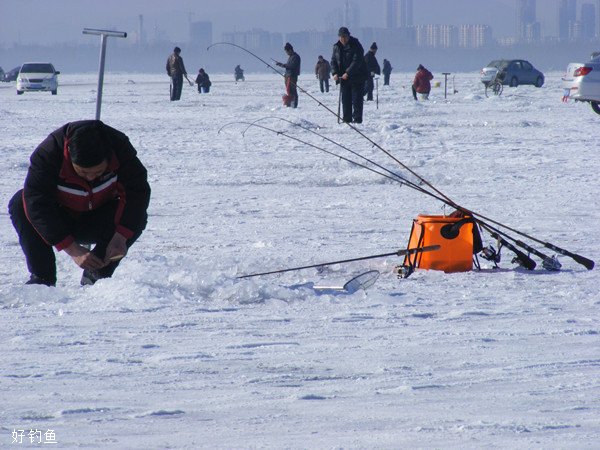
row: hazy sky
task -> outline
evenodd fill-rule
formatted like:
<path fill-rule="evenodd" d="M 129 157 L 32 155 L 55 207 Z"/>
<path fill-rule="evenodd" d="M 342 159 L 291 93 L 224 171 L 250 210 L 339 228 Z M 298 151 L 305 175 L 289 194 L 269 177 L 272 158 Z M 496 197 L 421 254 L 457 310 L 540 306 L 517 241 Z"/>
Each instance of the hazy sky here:
<path fill-rule="evenodd" d="M 310 29 L 325 30 L 325 18 L 332 10 L 342 7 L 344 0 L 146 0 L 0 0 L 0 46 L 9 46 L 16 42 L 27 44 L 53 44 L 61 42 L 79 43 L 89 41 L 93 37 L 81 35 L 82 28 L 111 28 L 132 33 L 138 29 L 138 15 L 143 14 L 147 36 L 150 40 L 159 32 L 168 39 L 175 42 L 187 42 L 189 38 L 188 21 L 209 20 L 213 22 L 214 39 L 219 40 L 223 31 L 244 30 L 262 28 L 270 31 L 289 32 Z M 482 23 L 492 25 L 494 37 L 510 36 L 515 34 L 515 0 L 415 0 L 414 24 L 431 23 L 457 24 L 464 23 Z M 353 0 L 360 8 L 361 26 L 383 27 L 385 23 L 383 11 L 384 0 Z M 538 19 L 542 24 L 543 35 L 556 35 L 556 12 L 558 0 L 538 0 Z"/>

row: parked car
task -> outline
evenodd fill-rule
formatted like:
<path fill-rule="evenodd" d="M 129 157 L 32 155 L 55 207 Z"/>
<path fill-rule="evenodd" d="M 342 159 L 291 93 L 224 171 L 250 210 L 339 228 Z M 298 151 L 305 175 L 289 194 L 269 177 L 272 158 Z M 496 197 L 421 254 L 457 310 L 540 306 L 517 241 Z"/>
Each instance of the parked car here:
<path fill-rule="evenodd" d="M 545 80 L 544 74 L 538 70 L 528 61 L 519 59 L 507 60 L 494 60 L 481 70 L 481 81 L 487 86 L 496 80 L 500 81 L 502 85 L 507 85 L 511 87 L 516 87 L 519 85 L 533 85 L 537 87 L 542 87 Z"/>
<path fill-rule="evenodd" d="M 567 101 L 570 97 L 576 101 L 590 102 L 593 111 L 600 115 L 600 52 L 594 52 L 589 63 L 570 63 L 567 68 L 567 72 L 562 79 L 562 86 L 564 90 L 563 101 Z"/>
<path fill-rule="evenodd" d="M 4 75 L 0 80 L 0 81 L 7 82 L 15 81 L 16 80 L 21 67 L 22 66 L 17 66 L 8 72 L 4 73 Z"/>
<path fill-rule="evenodd" d="M 50 91 L 53 95 L 57 95 L 58 81 L 58 75 L 61 72 L 56 71 L 54 67 L 51 63 L 26 63 L 22 65 L 18 75 L 16 87 L 18 96 L 22 94 L 26 91 Z"/>

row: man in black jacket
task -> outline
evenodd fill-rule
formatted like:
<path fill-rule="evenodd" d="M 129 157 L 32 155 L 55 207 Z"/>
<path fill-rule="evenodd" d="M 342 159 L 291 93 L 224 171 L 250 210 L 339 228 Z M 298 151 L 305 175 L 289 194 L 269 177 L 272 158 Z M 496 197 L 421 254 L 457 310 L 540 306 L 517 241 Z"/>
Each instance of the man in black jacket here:
<path fill-rule="evenodd" d="M 50 134 L 32 154 L 24 188 L 15 194 L 9 204 L 10 217 L 19 237 L 19 242 L 24 253 L 31 276 L 27 284 L 41 284 L 52 286 L 56 285 L 56 261 L 52 246 L 58 251 L 64 250 L 84 271 L 80 284 L 93 284 L 97 279 L 110 277 L 130 247 L 146 227 L 150 190 L 147 180 L 147 172 L 126 135 L 98 121 L 90 120 L 69 123 Z M 83 245 L 92 243 L 96 245 L 91 251 Z"/>
<path fill-rule="evenodd" d="M 340 87 L 343 110 L 343 114 L 342 121 L 347 122 L 362 123 L 363 117 L 363 98 L 364 84 L 368 74 L 364 58 L 364 50 L 358 39 L 351 36 L 347 27 L 341 27 L 338 33 L 339 41 L 334 44 L 331 62 L 333 79 L 336 83 L 340 83 Z"/>
<path fill-rule="evenodd" d="M 365 93 L 367 96 L 367 101 L 373 101 L 374 79 L 374 75 L 380 75 L 381 71 L 380 66 L 376 58 L 377 44 L 373 42 L 369 50 L 365 55 L 365 63 L 367 67 L 368 75 L 365 84 Z"/>
<path fill-rule="evenodd" d="M 284 76 L 286 91 L 286 95 L 283 96 L 283 101 L 285 106 L 296 108 L 298 104 L 297 82 L 301 67 L 301 58 L 294 50 L 292 45 L 289 42 L 284 45 L 284 50 L 288 56 L 288 60 L 286 63 L 276 62 L 277 65 L 286 69 Z"/>

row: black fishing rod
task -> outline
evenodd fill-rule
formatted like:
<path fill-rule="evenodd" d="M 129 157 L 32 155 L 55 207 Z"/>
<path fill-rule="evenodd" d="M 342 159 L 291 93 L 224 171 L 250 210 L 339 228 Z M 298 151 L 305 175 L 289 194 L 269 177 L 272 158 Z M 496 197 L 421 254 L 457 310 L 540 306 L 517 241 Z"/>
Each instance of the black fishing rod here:
<path fill-rule="evenodd" d="M 343 145 L 338 142 L 311 129 L 288 119 L 275 116 L 269 116 L 259 119 L 253 122 L 254 124 L 262 120 L 271 119 L 277 119 L 302 129 L 338 146 L 343 149 L 373 164 L 397 178 L 399 182 L 436 199 L 451 207 L 456 207 L 456 205 L 447 201 L 447 199 L 440 197 L 430 192 L 400 175 L 375 162 L 355 151 Z M 560 264 L 557 260 L 546 255 L 538 250 L 498 229 L 493 227 L 482 220 L 475 218 L 474 220 L 487 229 L 491 233 L 495 234 L 491 236 L 501 240 L 495 233 L 499 234 L 515 242 L 515 244 L 534 254 L 542 259 L 545 268 L 549 270 L 559 270 Z M 532 266 L 531 261 L 528 257 L 521 252 L 516 255 L 526 262 L 522 265 L 527 268 Z M 241 134 L 244 135 L 246 130 Z M 533 263 L 534 268 L 536 263 Z"/>
<path fill-rule="evenodd" d="M 569 257 L 589 270 L 593 269 L 595 264 L 594 261 L 581 255 L 574 253 L 548 242 L 544 241 L 480 214 L 463 207 L 439 190 L 428 181 L 397 158 L 379 144 L 370 138 L 356 127 L 348 122 L 344 123 L 373 145 L 380 150 L 415 177 L 422 183 L 426 185 L 443 198 L 447 200 L 448 204 L 465 213 L 478 216 L 480 218 L 540 244 L 564 256 Z M 214 46 L 219 45 L 229 45 L 240 49 L 246 52 L 260 61 L 272 70 L 285 78 L 285 75 L 254 53 L 239 45 L 229 42 L 218 42 L 207 47 L 207 51 Z M 297 89 L 306 95 L 339 119 L 339 115 L 303 88 L 296 83 L 294 83 Z"/>
<path fill-rule="evenodd" d="M 433 245 L 422 247 L 398 250 L 394 252 L 382 254 L 361 257 L 337 261 L 315 264 L 291 268 L 281 269 L 266 272 L 249 274 L 236 277 L 239 279 L 248 278 L 265 275 L 281 273 L 325 266 L 330 265 L 340 264 L 371 259 L 393 256 L 401 256 L 410 255 L 423 252 L 435 251 L 442 247 L 439 245 Z"/>
<path fill-rule="evenodd" d="M 428 186 L 440 195 L 456 205 L 458 209 L 462 209 L 454 202 L 430 183 L 403 163 L 377 143 L 371 139 L 357 128 L 348 122 L 343 122 L 348 126 L 372 144 L 391 158 L 403 168 L 408 171 L 420 181 Z M 269 63 L 251 51 L 237 44 L 229 42 L 218 42 L 207 47 L 207 51 L 217 45 L 230 45 L 246 52 L 260 61 L 275 72 L 285 78 L 285 74 L 278 70 Z M 317 103 L 339 119 L 340 115 L 335 112 L 299 85 L 292 82 L 296 87 L 299 90 Z"/>
<path fill-rule="evenodd" d="M 253 126 L 257 126 L 256 124 L 261 121 L 269 119 L 273 119 L 283 121 L 312 133 L 322 139 L 334 144 L 365 161 L 383 170 L 397 179 L 394 180 L 403 184 L 408 181 L 398 174 L 376 162 L 345 146 L 307 127 L 305 127 L 290 120 L 275 116 L 268 116 L 266 117 L 260 118 L 249 124 L 247 128 L 242 132 L 242 136 L 244 136 L 246 131 Z M 320 147 L 312 146 L 326 152 L 328 152 Z M 285 137 L 292 137 L 286 134 Z M 282 132 L 277 134 L 282 134 Z M 302 141 L 300 142 L 307 143 Z"/>
<path fill-rule="evenodd" d="M 375 165 L 389 173 L 389 175 L 382 173 L 367 166 L 342 156 L 311 143 L 281 131 L 257 124 L 266 118 L 259 119 L 251 123 L 239 121 L 226 124 L 219 131 L 228 126 L 238 124 L 247 124 L 248 126 L 242 134 L 252 127 L 263 129 L 288 138 L 328 154 L 338 157 L 362 168 L 364 168 L 393 181 L 409 187 L 417 191 L 427 195 L 451 207 L 456 207 L 456 205 L 449 203 L 447 199 L 441 197 L 429 191 L 413 182 L 394 172 L 335 141 L 312 130 L 287 119 L 272 116 L 267 118 L 279 120 L 289 123 L 314 134 L 330 142 L 368 162 Z M 557 270 L 561 267 L 557 260 L 546 255 L 534 248 L 522 242 L 494 227 L 480 219 L 473 217 L 474 222 L 478 223 L 483 227 L 496 239 L 501 242 L 515 253 L 521 265 L 529 270 L 533 270 L 537 264 L 527 255 L 517 249 L 503 238 L 509 239 L 529 252 L 535 254 L 543 260 L 545 268 L 549 270 Z"/>
<path fill-rule="evenodd" d="M 382 176 L 402 185 L 405 184 L 397 178 L 378 171 L 370 167 L 338 154 L 315 145 L 309 142 L 288 134 L 283 131 L 276 130 L 259 124 L 242 121 L 237 121 L 235 122 L 231 122 L 222 126 L 218 131 L 219 134 L 226 127 L 233 125 L 243 124 L 272 132 L 278 135 L 281 135 L 290 139 L 321 151 L 328 154 L 341 159 L 359 167 L 363 168 Z M 391 171 L 390 173 L 394 175 Z"/>
<path fill-rule="evenodd" d="M 460 206 L 445 196 L 436 195 L 404 177 L 399 174 L 394 172 L 336 141 L 313 130 L 287 119 L 273 116 L 268 117 L 259 119 L 248 126 L 256 126 L 256 123 L 265 119 L 275 119 L 283 121 L 309 132 L 349 152 L 391 174 L 399 182 L 440 201 L 469 215 L 473 215 L 475 220 L 490 231 L 500 234 L 506 238 L 512 240 L 517 245 L 534 254 L 542 259 L 545 267 L 549 270 L 557 270 L 561 267 L 556 259 L 552 258 L 527 244 L 490 225 L 487 221 L 498 225 L 502 225 L 497 222 L 482 215 Z M 588 260 L 591 268 L 581 262 L 585 266 L 590 270 L 594 265 L 594 261 Z M 523 266 L 528 267 L 532 266 L 531 262 L 527 261 Z M 526 255 L 519 253 L 519 259 L 525 259 Z M 310 144 L 306 144 L 315 148 L 322 149 Z M 511 230 L 519 234 L 523 234 L 516 230 Z M 580 258 L 587 259 L 579 255 L 575 255 Z M 293 138 L 300 142 L 307 143 L 295 138 Z M 284 134 L 287 138 L 292 136 Z M 505 228 L 510 229 L 506 225 Z"/>

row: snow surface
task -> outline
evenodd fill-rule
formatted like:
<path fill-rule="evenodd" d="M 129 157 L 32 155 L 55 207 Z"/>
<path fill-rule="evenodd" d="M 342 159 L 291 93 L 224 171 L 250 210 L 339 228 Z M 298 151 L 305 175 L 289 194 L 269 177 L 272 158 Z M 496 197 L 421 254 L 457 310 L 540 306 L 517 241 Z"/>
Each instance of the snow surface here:
<path fill-rule="evenodd" d="M 350 157 L 331 143 L 271 116 L 295 121 L 405 175 L 397 164 L 304 94 L 297 110 L 282 108 L 283 81 L 278 75 L 248 74 L 246 83 L 233 84 L 231 74 L 214 74 L 211 94 L 202 95 L 185 85 L 181 102 L 168 101 L 168 80 L 164 75 L 107 73 L 101 119 L 127 133 L 149 171 L 152 194 L 148 227 L 113 277 L 90 287 L 79 287 L 80 269 L 62 252 L 58 258 L 58 287 L 23 286 L 29 275 L 5 206 L 0 215 L 0 343 L 0 447 L 41 447 L 26 437 L 30 430 L 55 431 L 57 448 L 429 448 L 600 448 L 600 303 L 598 269 L 590 271 L 563 256 L 561 273 L 516 269 L 506 249 L 499 271 L 483 260 L 483 271 L 454 274 L 422 270 L 401 281 L 392 271 L 401 260 L 393 257 L 242 280 L 237 275 L 396 251 L 406 246 L 413 217 L 452 211 L 433 199 L 301 143 L 235 121 L 253 121 Z M 560 73 L 547 74 L 547 86 L 506 88 L 501 97 L 486 98 L 476 74 L 456 74 L 456 93 L 443 98 L 443 87 L 434 89 L 430 102 L 414 103 L 409 87 L 412 74 L 392 73 L 392 87 L 379 86 L 379 110 L 373 101 L 365 105 L 365 123 L 359 129 L 460 204 L 532 235 L 598 261 L 600 237 L 598 130 L 600 119 L 587 104 L 561 104 Z M 50 132 L 69 121 L 95 117 L 96 74 L 61 75 L 59 93 L 27 93 L 17 97 L 13 85 L 0 85 L 1 192 L 4 206 L 24 181 L 30 153 Z M 382 272 L 373 288 L 350 295 L 318 295 L 310 283 L 335 285 L 369 269 Z M 312 75 L 302 74 L 301 85 L 331 109 L 337 110 L 338 90 L 322 95 Z M 24 444 L 12 444 L 13 430 L 25 430 Z"/>

